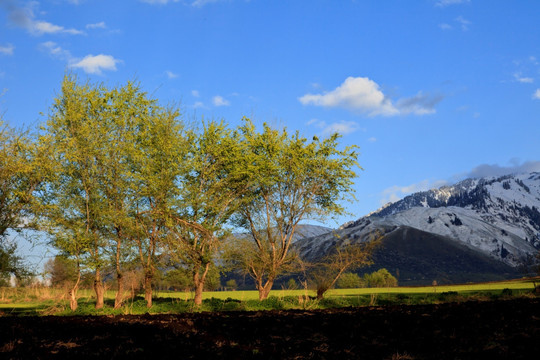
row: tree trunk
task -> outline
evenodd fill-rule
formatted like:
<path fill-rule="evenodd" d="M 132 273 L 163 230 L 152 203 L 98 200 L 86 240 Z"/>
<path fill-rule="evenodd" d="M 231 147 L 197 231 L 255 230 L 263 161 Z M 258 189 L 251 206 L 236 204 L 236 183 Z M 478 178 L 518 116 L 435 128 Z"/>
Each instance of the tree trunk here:
<path fill-rule="evenodd" d="M 76 285 L 69 291 L 70 299 L 70 308 L 73 312 L 74 311 L 78 308 L 77 294 L 78 290 L 78 285 Z"/>
<path fill-rule="evenodd" d="M 145 272 L 145 280 L 144 284 L 145 292 L 145 299 L 147 303 L 147 308 L 151 308 L 152 306 L 152 274 L 147 272 L 146 274 Z"/>
<path fill-rule="evenodd" d="M 262 282 L 259 282 L 258 290 L 259 292 L 259 300 L 261 301 L 267 299 L 271 290 L 273 285 L 274 279 L 268 279 L 264 285 L 265 286 L 262 286 Z"/>
<path fill-rule="evenodd" d="M 77 260 L 77 280 L 73 287 L 71 288 L 69 292 L 70 298 L 70 308 L 73 312 L 74 311 L 78 308 L 77 294 L 81 278 L 81 275 L 79 263 Z"/>
<path fill-rule="evenodd" d="M 117 272 L 117 283 L 118 287 L 117 292 L 115 297 L 115 301 L 114 308 L 117 309 L 121 307 L 123 302 L 124 283 L 123 278 L 123 274 L 119 272 Z"/>
<path fill-rule="evenodd" d="M 207 273 L 210 265 L 210 263 L 209 263 L 205 265 L 204 272 L 201 274 L 199 274 L 199 269 L 196 269 L 193 274 L 193 277 L 195 288 L 194 304 L 198 306 L 202 304 L 202 296 Z"/>
<path fill-rule="evenodd" d="M 317 299 L 319 300 L 323 299 L 324 295 L 327 290 L 328 289 L 318 288 L 317 289 Z"/>
<path fill-rule="evenodd" d="M 104 288 L 99 269 L 97 269 L 94 281 L 94 288 L 96 296 L 96 303 L 95 308 L 98 309 L 102 309 L 104 305 Z"/>

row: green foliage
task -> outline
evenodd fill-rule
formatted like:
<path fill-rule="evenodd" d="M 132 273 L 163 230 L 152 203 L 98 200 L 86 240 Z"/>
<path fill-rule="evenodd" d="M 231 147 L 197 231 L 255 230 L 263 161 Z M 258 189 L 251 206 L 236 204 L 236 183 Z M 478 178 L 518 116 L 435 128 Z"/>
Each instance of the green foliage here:
<path fill-rule="evenodd" d="M 389 271 L 384 268 L 370 274 L 365 274 L 363 279 L 365 283 L 369 287 L 393 287 L 397 286 L 397 279 L 392 275 L 391 275 Z"/>
<path fill-rule="evenodd" d="M 237 283 L 235 279 L 231 279 L 227 281 L 226 282 L 225 287 L 229 290 L 236 290 L 238 287 Z"/>
<path fill-rule="evenodd" d="M 172 269 L 166 272 L 164 276 L 163 275 L 163 280 L 162 284 L 168 289 L 176 291 L 183 291 L 191 289 L 193 285 L 193 282 L 189 272 L 183 268 L 178 268 L 176 269 Z"/>
<path fill-rule="evenodd" d="M 309 276 L 310 284 L 317 292 L 317 298 L 322 299 L 326 291 L 332 288 L 342 276 L 346 270 L 354 270 L 372 264 L 371 257 L 374 249 L 379 243 L 379 239 L 375 238 L 370 241 L 361 243 L 351 244 L 349 239 L 345 238 L 343 239 L 337 239 L 335 246 L 328 255 L 323 258 L 320 262 L 310 265 Z"/>
<path fill-rule="evenodd" d="M 17 247 L 15 243 L 2 242 L 0 237 L 0 286 L 10 286 L 10 281 L 11 275 L 14 275 L 19 281 L 30 274 L 29 273 L 21 257 L 16 254 Z"/>
<path fill-rule="evenodd" d="M 294 290 L 298 288 L 298 287 L 297 283 L 294 278 L 290 278 L 287 282 L 287 289 L 292 290 Z"/>
<path fill-rule="evenodd" d="M 297 132 L 291 135 L 285 129 L 281 130 L 272 129 L 268 124 L 264 124 L 262 132 L 257 131 L 254 124 L 248 119 L 244 119 L 244 124 L 240 129 L 244 146 L 241 161 L 251 190 L 243 198 L 244 203 L 236 215 L 236 224 L 244 228 L 250 235 L 237 241 L 235 255 L 230 256 L 243 271 L 253 277 L 262 300 L 267 296 L 275 279 L 290 270 L 295 260 L 295 255 L 290 249 L 297 227 L 303 219 L 320 219 L 342 214 L 344 210 L 342 200 L 352 199 L 352 180 L 357 174 L 352 170 L 357 165 L 357 155 L 355 147 L 350 147 L 340 151 L 338 141 L 339 135 L 335 134 L 323 141 L 315 137 L 310 142 Z"/>
<path fill-rule="evenodd" d="M 40 181 L 41 175 L 41 167 L 39 154 L 37 150 L 33 145 L 32 140 L 27 133 L 10 128 L 0 120 L 0 242 L 2 242 L 7 234 L 8 229 L 19 230 L 24 223 L 29 221 L 25 217 L 30 214 L 33 193 L 36 189 Z"/>
<path fill-rule="evenodd" d="M 347 273 L 343 273 L 337 282 L 337 287 L 340 288 L 344 289 L 349 288 L 359 288 L 364 286 L 364 283 L 362 279 L 358 274 L 349 272 Z"/>
<path fill-rule="evenodd" d="M 32 195 L 40 183 L 41 171 L 39 161 L 39 154 L 33 145 L 32 140 L 28 133 L 10 128 L 0 120 L 0 284 L 9 284 L 10 276 L 14 275 L 19 281 L 30 274 L 26 265 L 16 253 L 17 245 L 7 240 L 8 230 L 18 231 L 29 225 L 32 206 Z"/>
<path fill-rule="evenodd" d="M 75 261 L 62 255 L 58 255 L 53 258 L 48 260 L 44 268 L 46 274 L 49 278 L 51 282 L 51 287 L 65 287 L 72 286 L 77 280 L 78 275 L 77 270 L 77 265 Z"/>

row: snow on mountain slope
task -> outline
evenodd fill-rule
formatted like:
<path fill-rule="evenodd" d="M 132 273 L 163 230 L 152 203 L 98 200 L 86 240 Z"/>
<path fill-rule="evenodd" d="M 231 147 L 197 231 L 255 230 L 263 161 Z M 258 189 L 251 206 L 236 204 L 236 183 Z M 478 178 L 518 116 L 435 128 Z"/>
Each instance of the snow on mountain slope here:
<path fill-rule="evenodd" d="M 408 226 L 455 239 L 482 252 L 513 266 L 517 266 L 528 256 L 535 254 L 540 246 L 540 173 L 531 173 L 479 179 L 467 179 L 455 185 L 413 194 L 397 202 L 390 204 L 371 214 L 367 218 L 375 224 L 381 225 Z M 342 228 L 354 228 L 364 222 L 365 217 L 354 222 L 346 224 Z"/>
<path fill-rule="evenodd" d="M 454 185 L 412 194 L 399 201 L 387 205 L 367 216 L 343 225 L 335 234 L 340 238 L 348 238 L 354 241 L 364 241 L 376 233 L 388 234 L 403 227 L 409 227 L 457 241 L 468 247 L 514 267 L 521 265 L 525 260 L 534 256 L 540 247 L 540 172 L 496 177 L 464 180 Z M 332 232 L 298 244 L 299 251 L 309 258 L 325 253 L 338 240 Z"/>

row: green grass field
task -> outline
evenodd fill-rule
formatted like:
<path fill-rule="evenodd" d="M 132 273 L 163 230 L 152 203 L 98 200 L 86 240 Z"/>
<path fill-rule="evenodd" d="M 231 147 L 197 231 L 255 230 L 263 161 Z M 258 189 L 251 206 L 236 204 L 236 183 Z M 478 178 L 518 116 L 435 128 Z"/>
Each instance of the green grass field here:
<path fill-rule="evenodd" d="M 258 292 L 254 290 L 250 291 L 227 291 L 205 292 L 203 296 L 203 305 L 199 308 L 193 307 L 193 292 L 154 292 L 154 306 L 148 310 L 142 297 L 129 298 L 127 294 L 125 304 L 122 309 L 112 310 L 115 292 L 111 290 L 106 292 L 105 300 L 106 306 L 101 310 L 94 310 L 95 301 L 91 290 L 84 289 L 79 291 L 79 308 L 75 313 L 79 315 L 160 313 L 175 313 L 191 311 L 265 310 L 280 309 L 321 309 L 350 306 L 431 304 L 451 301 L 488 300 L 521 296 L 533 296 L 534 284 L 540 282 L 539 278 L 533 279 L 520 279 L 509 281 L 472 284 L 418 287 L 365 288 L 353 289 L 335 289 L 328 291 L 323 300 L 314 299 L 316 292 L 309 290 L 272 290 L 269 299 L 262 302 L 258 301 Z M 0 292 L 0 315 L 69 315 L 74 313 L 69 309 L 66 293 L 62 290 L 45 288 L 37 289 L 24 289 L 2 288 Z"/>

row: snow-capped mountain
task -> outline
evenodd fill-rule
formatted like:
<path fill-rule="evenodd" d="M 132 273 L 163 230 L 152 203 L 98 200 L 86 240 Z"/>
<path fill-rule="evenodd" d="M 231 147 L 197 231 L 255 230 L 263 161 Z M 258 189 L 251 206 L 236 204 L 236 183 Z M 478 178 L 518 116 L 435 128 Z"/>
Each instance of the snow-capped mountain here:
<path fill-rule="evenodd" d="M 368 240 L 379 234 L 386 238 L 392 238 L 400 249 L 406 242 L 411 244 L 421 238 L 425 240 L 421 246 L 434 248 L 427 256 L 437 257 L 437 244 L 452 247 L 447 249 L 448 256 L 463 259 L 472 256 L 470 261 L 487 263 L 482 271 L 515 272 L 517 268 L 533 258 L 540 248 L 540 173 L 529 173 L 498 177 L 464 180 L 454 185 L 412 194 L 399 201 L 389 204 L 365 217 L 345 224 L 334 232 L 300 241 L 297 248 L 301 255 L 308 259 L 314 259 L 324 254 L 337 242 L 347 239 L 354 242 Z M 396 256 L 417 256 L 404 248 L 405 253 L 396 254 Z M 504 269 L 493 263 L 494 260 L 505 265 Z M 439 261 L 456 263 L 447 257 Z M 385 252 L 392 251 L 387 243 Z M 461 271 L 460 268 L 446 271 Z M 462 261 L 460 267 L 466 266 Z M 490 266 L 495 270 L 487 270 Z"/>

